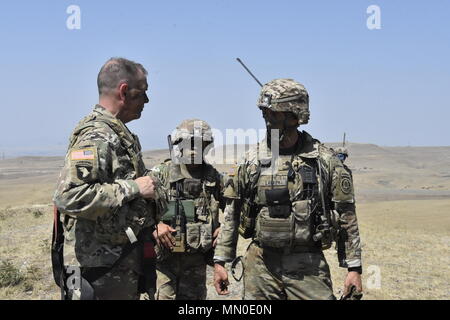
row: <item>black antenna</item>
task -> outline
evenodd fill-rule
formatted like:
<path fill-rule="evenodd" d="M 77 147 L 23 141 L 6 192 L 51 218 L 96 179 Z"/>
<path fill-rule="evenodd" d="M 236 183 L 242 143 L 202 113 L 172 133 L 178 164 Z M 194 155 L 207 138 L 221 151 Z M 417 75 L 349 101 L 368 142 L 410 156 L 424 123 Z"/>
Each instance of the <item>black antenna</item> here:
<path fill-rule="evenodd" d="M 236 59 L 245 69 L 254 79 L 262 88 L 264 86 L 261 83 L 253 74 L 240 59 L 241 58 L 236 58 Z"/>
<path fill-rule="evenodd" d="M 345 141 L 346 137 L 346 133 L 344 131 L 343 140 L 343 147 L 345 147 L 345 145 L 346 139 Z"/>

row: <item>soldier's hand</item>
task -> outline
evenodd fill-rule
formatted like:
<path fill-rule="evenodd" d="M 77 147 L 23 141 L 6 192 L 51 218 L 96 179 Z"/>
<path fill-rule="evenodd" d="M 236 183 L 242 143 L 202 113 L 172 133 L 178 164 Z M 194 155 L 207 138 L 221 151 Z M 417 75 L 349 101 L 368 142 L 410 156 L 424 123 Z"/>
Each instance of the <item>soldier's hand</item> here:
<path fill-rule="evenodd" d="M 138 185 L 139 187 L 140 193 L 143 198 L 149 199 L 153 199 L 155 196 L 155 184 L 152 178 L 148 176 L 143 176 L 145 177 L 140 177 L 134 180 Z"/>
<path fill-rule="evenodd" d="M 214 268 L 214 285 L 216 290 L 219 295 L 225 295 L 229 294 L 228 287 L 229 283 L 228 279 L 228 275 L 227 271 L 224 266 L 220 265 L 222 264 L 215 263 Z"/>
<path fill-rule="evenodd" d="M 168 225 L 163 223 L 158 223 L 157 228 L 153 233 L 153 235 L 156 240 L 158 245 L 160 246 L 162 245 L 168 249 L 172 250 L 175 244 L 175 239 L 172 235 L 171 233 L 177 231 Z"/>
<path fill-rule="evenodd" d="M 213 248 L 215 248 L 217 243 L 218 237 L 220 231 L 220 227 L 219 227 L 216 229 L 215 230 L 213 234 L 213 245 L 212 243 Z"/>
<path fill-rule="evenodd" d="M 358 292 L 362 292 L 362 285 L 361 276 L 358 272 L 354 271 L 350 271 L 347 275 L 344 285 L 344 290 L 343 294 L 344 296 L 350 293 L 350 288 L 355 285 L 357 293 Z"/>

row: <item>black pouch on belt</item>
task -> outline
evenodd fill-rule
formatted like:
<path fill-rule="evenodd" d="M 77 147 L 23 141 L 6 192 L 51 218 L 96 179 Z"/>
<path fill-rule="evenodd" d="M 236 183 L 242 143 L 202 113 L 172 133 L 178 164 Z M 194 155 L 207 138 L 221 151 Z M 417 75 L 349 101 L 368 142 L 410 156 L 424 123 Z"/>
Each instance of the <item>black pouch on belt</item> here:
<path fill-rule="evenodd" d="M 269 211 L 270 217 L 275 218 L 287 218 L 291 213 L 291 204 L 289 192 L 288 188 L 278 188 L 274 189 L 270 189 L 265 191 L 266 200 Z"/>

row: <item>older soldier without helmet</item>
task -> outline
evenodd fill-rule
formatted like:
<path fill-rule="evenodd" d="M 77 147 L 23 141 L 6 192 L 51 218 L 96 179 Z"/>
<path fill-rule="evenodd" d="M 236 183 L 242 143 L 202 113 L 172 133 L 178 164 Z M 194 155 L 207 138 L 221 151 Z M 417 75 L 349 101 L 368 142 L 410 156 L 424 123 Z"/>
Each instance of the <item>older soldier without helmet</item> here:
<path fill-rule="evenodd" d="M 224 223 L 220 232 L 214 258 L 215 263 L 214 284 L 219 295 L 227 294 L 228 276 L 224 264 L 235 259 L 238 233 L 245 238 L 253 238 L 244 258 L 244 299 L 334 299 L 329 268 L 322 251 L 330 247 L 332 240 L 337 241 L 339 265 L 349 270 L 345 283 L 345 294 L 354 286 L 361 292 L 361 251 L 351 175 L 329 149 L 304 131 L 297 131 L 299 125 L 309 123 L 309 96 L 303 85 L 291 79 L 276 79 L 264 85 L 258 103 L 268 128 L 268 138 L 259 145 L 259 150 L 250 150 L 236 172 L 233 183 L 228 183 L 224 193 L 227 203 L 224 213 Z M 279 155 L 272 163 L 272 172 L 266 160 L 271 158 L 271 141 L 279 142 Z M 279 129 L 279 141 L 275 139 L 272 129 Z M 267 156 L 258 156 L 262 149 Z"/>
<path fill-rule="evenodd" d="M 105 63 L 98 74 L 99 103 L 89 115 L 81 120 L 71 135 L 69 147 L 54 197 L 55 205 L 60 212 L 64 230 L 64 265 L 80 267 L 82 276 L 89 282 L 96 299 L 139 299 L 139 292 L 152 289 L 144 286 L 138 290 L 138 282 L 144 279 L 142 275 L 148 276 L 155 272 L 154 267 L 143 270 L 143 247 L 150 243 L 153 230 L 158 218 L 158 212 L 165 209 L 165 204 L 156 181 L 149 176 L 141 157 L 141 147 L 137 136 L 130 132 L 125 124 L 140 117 L 145 104 L 149 102 L 146 92 L 148 87 L 146 78 L 147 72 L 142 65 L 122 58 L 112 58 Z M 82 291 L 75 287 L 69 293 L 69 299 L 87 298 L 83 291 L 90 285 L 83 285 Z"/>
<path fill-rule="evenodd" d="M 159 300 L 204 300 L 206 296 L 206 263 L 212 264 L 214 242 L 219 230 L 219 209 L 223 203 L 221 193 L 221 177 L 215 168 L 205 162 L 203 156 L 206 150 L 212 147 L 213 139 L 211 128 L 206 122 L 198 119 L 189 119 L 183 121 L 176 129 L 171 141 L 173 145 L 172 160 L 168 160 L 151 170 L 169 191 L 169 209 L 162 218 L 154 234 L 158 244 L 157 250 L 158 254 L 157 268 L 158 272 L 158 288 L 155 298 Z"/>

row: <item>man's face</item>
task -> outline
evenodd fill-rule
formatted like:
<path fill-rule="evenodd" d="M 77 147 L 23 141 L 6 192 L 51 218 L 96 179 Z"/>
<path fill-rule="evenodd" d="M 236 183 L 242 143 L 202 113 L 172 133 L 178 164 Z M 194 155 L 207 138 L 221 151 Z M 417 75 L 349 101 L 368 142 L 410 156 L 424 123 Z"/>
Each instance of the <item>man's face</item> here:
<path fill-rule="evenodd" d="M 183 163 L 188 164 L 202 164 L 204 160 L 203 156 L 206 149 L 210 143 L 210 141 L 204 141 L 200 138 L 192 139 L 187 139 L 179 143 L 179 147 L 182 151 Z"/>
<path fill-rule="evenodd" d="M 146 92 L 148 88 L 147 80 L 145 76 L 144 76 L 139 79 L 132 85 L 128 87 L 126 97 L 124 102 L 123 113 L 124 122 L 128 122 L 140 118 L 145 104 L 149 102 L 148 96 L 147 96 Z"/>
<path fill-rule="evenodd" d="M 298 125 L 298 121 L 294 113 L 290 112 L 281 112 L 273 111 L 267 108 L 262 108 L 263 116 L 267 124 L 269 125 L 271 129 L 281 129 L 279 130 L 285 129 L 289 127 L 295 127 Z"/>

